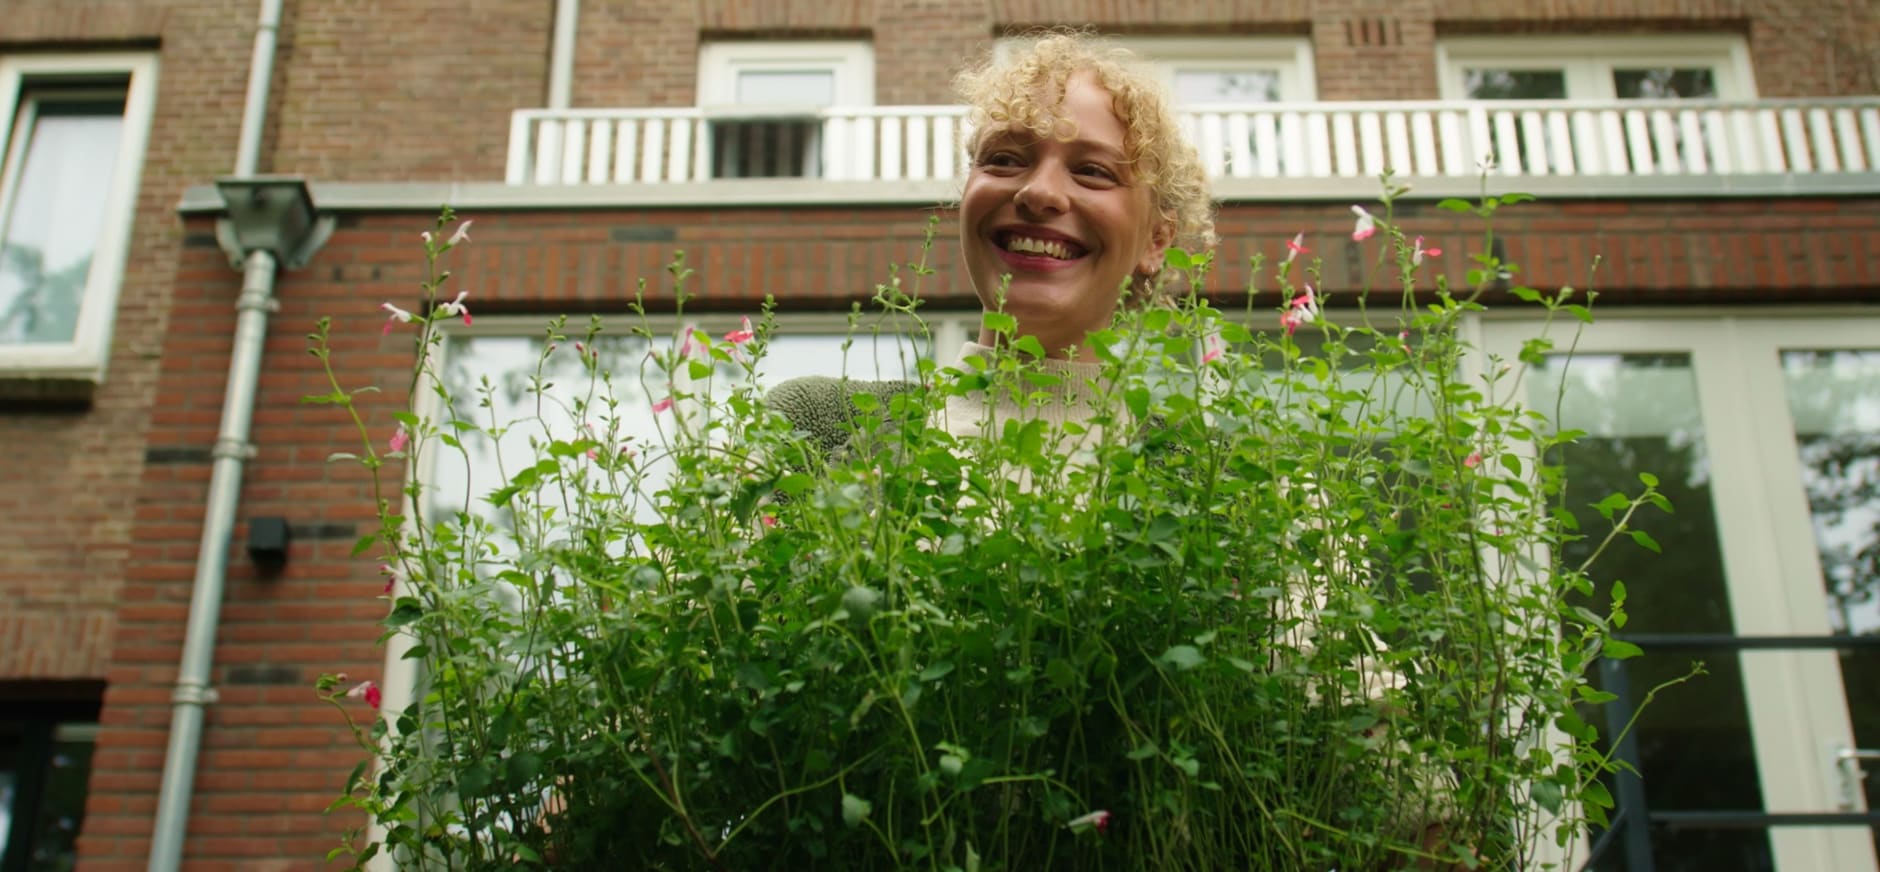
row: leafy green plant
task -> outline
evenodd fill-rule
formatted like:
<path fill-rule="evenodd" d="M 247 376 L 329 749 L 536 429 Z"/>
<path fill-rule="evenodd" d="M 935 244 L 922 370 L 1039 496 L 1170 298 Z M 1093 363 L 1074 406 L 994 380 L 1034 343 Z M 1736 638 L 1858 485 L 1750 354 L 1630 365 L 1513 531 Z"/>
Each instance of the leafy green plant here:
<path fill-rule="evenodd" d="M 1357 295 L 1349 319 L 1330 320 L 1303 238 L 1270 274 L 1282 293 L 1278 330 L 1265 310 L 1222 312 L 1195 295 L 1170 308 L 1133 308 L 1094 340 L 1102 375 L 1081 386 L 1035 364 L 1043 350 L 1000 311 L 984 316 L 1006 351 L 950 367 L 915 361 L 918 386 L 845 390 L 837 440 L 811 439 L 754 384 L 773 319 L 717 339 L 691 329 L 666 340 L 645 319 L 618 336 L 593 320 L 573 343 L 565 320 L 551 323 L 526 383 L 455 388 L 436 363 L 445 319 L 468 316 L 462 295 L 445 300 L 448 210 L 427 237 L 429 312 L 387 311 L 415 333 L 414 407 L 399 413 L 389 453 L 345 385 L 313 400 L 348 411 L 371 475 L 383 525 L 356 550 L 382 549 L 391 578 L 386 634 L 406 640 L 423 673 L 410 705 L 361 724 L 338 676 L 320 683 L 368 752 L 336 806 L 359 808 L 383 824 L 381 841 L 352 837 L 335 854 L 395 853 L 402 868 L 991 869 L 1239 869 L 1532 868 L 1603 819 L 1610 762 L 1582 710 L 1610 698 L 1585 681 L 1593 660 L 1639 653 L 1608 634 L 1625 623 L 1623 586 L 1596 592 L 1583 567 L 1558 564 L 1563 544 L 1582 537 L 1656 545 L 1628 524 L 1641 507 L 1669 508 L 1650 479 L 1595 506 L 1602 530 L 1581 530 L 1548 450 L 1575 440 L 1525 404 L 1524 374 L 1591 315 L 1571 288 L 1545 293 L 1516 284 L 1517 266 L 1476 254 L 1464 289 L 1429 275 L 1428 248 L 1395 225 L 1389 191 L 1381 217 L 1360 210 L 1354 239 L 1380 235 L 1373 272 L 1394 292 Z M 1541 311 L 1548 327 L 1509 362 L 1481 357 L 1457 329 L 1496 282 Z M 436 506 L 420 480 L 382 481 L 388 457 L 417 466 L 428 452 L 471 477 L 473 504 Z M 881 320 L 919 334 L 924 260 L 876 289 Z M 984 394 L 1018 411 L 963 438 L 935 423 L 948 398 Z M 1053 426 L 1037 411 L 1072 392 L 1094 398 L 1089 421 Z M 525 442 L 526 465 L 476 463 L 477 445 Z M 488 418 L 503 390 L 533 399 L 533 414 L 517 421 Z M 638 414 L 665 422 L 657 442 L 622 441 L 621 423 Z M 1204 288 L 1209 256 L 1171 251 L 1168 263 Z M 1441 205 L 1491 218 L 1519 195 Z M 670 273 L 681 306 L 689 273 L 679 260 Z M 312 350 L 328 361 L 324 322 Z"/>

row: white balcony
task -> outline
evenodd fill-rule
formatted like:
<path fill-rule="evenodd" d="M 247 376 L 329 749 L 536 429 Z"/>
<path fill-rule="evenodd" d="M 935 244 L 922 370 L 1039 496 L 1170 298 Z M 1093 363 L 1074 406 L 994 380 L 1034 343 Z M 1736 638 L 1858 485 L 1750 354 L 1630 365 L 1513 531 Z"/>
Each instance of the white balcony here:
<path fill-rule="evenodd" d="M 1182 115 L 1183 125 L 1199 147 L 1208 173 L 1218 179 L 1302 179 L 1371 178 L 1389 167 L 1402 177 L 1474 177 L 1491 154 L 1496 175 L 1606 177 L 1867 173 L 1880 171 L 1880 97 L 1864 98 L 1740 101 L 1330 102 L 1215 107 Z M 957 105 L 733 111 L 694 108 L 522 110 L 513 115 L 506 183 L 610 185 L 788 178 L 852 181 L 945 180 L 955 178 L 966 165 L 958 144 L 965 111 Z"/>

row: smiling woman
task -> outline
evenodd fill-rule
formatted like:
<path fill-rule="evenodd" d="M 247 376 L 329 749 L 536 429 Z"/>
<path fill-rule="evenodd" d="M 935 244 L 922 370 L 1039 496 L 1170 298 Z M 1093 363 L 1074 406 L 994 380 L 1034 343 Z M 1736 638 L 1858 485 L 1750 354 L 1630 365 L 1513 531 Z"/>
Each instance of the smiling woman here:
<path fill-rule="evenodd" d="M 1129 52 L 1079 34 L 1050 34 L 1001 59 L 960 74 L 956 87 L 971 109 L 970 170 L 960 204 L 961 253 L 978 297 L 988 311 L 1001 310 L 1018 319 L 1017 336 L 1035 336 L 1050 355 L 1091 359 L 1084 337 L 1108 326 L 1122 299 L 1149 300 L 1165 285 L 1157 280 L 1165 250 L 1173 244 L 1196 250 L 1212 246 L 1211 198 L 1195 150 L 1181 135 L 1164 88 Z"/>
<path fill-rule="evenodd" d="M 1199 252 L 1213 246 L 1212 199 L 1195 149 L 1182 134 L 1165 87 L 1131 52 L 1082 33 L 1050 32 L 958 75 L 955 88 L 969 108 L 967 152 L 971 163 L 959 205 L 960 254 L 976 296 L 987 313 L 997 313 L 957 355 L 962 372 L 1016 350 L 1043 368 L 1053 401 L 1025 412 L 1055 425 L 1087 423 L 1098 411 L 1089 400 L 1100 373 L 1089 335 L 1111 327 L 1120 306 L 1149 304 L 1168 292 L 1175 282 L 1162 274 L 1165 253 L 1172 245 Z M 820 433 L 823 409 L 847 407 L 843 384 L 823 377 L 789 381 L 770 392 L 771 405 L 803 429 Z M 949 397 L 934 423 L 957 436 L 989 434 L 1020 414 L 1016 403 L 981 393 Z M 851 385 L 845 390 L 894 393 L 914 385 Z M 1002 338 L 992 325 L 1001 322 L 1014 326 Z"/>

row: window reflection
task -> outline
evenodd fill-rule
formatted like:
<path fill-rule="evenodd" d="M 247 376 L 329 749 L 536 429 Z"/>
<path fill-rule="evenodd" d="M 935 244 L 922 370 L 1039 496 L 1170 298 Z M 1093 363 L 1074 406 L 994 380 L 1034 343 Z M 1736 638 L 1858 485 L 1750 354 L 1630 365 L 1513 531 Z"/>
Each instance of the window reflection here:
<path fill-rule="evenodd" d="M 1830 351 L 1789 351 L 1781 355 L 1787 398 L 1796 430 L 1798 469 L 1811 514 L 1830 626 L 1835 634 L 1880 635 L 1880 352 Z M 1843 652 L 1841 670 L 1856 747 L 1880 747 L 1880 651 L 1870 649 Z M 1868 808 L 1880 807 L 1880 783 L 1871 774 L 1865 783 Z M 1880 849 L 1880 830 L 1875 831 L 1876 849 Z"/>
<path fill-rule="evenodd" d="M 0 203 L 0 293 L 0 343 L 64 343 L 74 341 L 83 297 L 97 240 L 103 229 L 123 131 L 124 94 L 51 89 L 24 93 L 12 137 L 13 153 L 3 156 L 5 177 L 13 178 L 11 200 Z"/>
<path fill-rule="evenodd" d="M 1675 513 L 1640 513 L 1632 522 L 1660 542 L 1671 561 L 1623 542 L 1602 554 L 1590 570 L 1598 591 L 1588 607 L 1604 609 L 1612 580 L 1624 580 L 1629 592 L 1629 633 L 1733 633 L 1706 441 L 1688 354 L 1585 354 L 1566 360 L 1550 358 L 1530 376 L 1528 401 L 1532 409 L 1559 410 L 1557 427 L 1584 430 L 1587 435 L 1553 458 L 1566 466 L 1565 504 L 1578 518 L 1587 537 L 1564 548 L 1561 560 L 1571 566 L 1586 561 L 1609 527 L 1590 506 L 1614 491 L 1637 492 L 1640 471 L 1655 474 Z M 1646 800 L 1654 810 L 1760 810 L 1763 805 L 1738 654 L 1728 649 L 1700 649 L 1647 655 L 1624 663 L 1635 694 L 1686 673 L 1692 660 L 1704 660 L 1709 674 L 1701 680 L 1669 689 L 1641 713 L 1636 728 Z M 1755 870 L 1772 868 L 1768 837 L 1763 831 L 1654 827 L 1651 834 L 1656 872 L 1707 872 L 1718 869 Z M 1612 872 L 1626 868 L 1621 857 L 1607 856 L 1595 868 Z"/>

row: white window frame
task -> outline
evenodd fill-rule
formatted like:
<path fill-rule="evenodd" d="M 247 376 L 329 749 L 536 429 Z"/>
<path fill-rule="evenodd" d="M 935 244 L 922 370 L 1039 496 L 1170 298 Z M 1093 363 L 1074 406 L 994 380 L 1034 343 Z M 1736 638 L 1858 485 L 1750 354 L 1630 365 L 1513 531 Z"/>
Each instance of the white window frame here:
<path fill-rule="evenodd" d="M 1280 101 L 1286 103 L 1317 101 L 1317 81 L 1311 41 L 1304 37 L 1235 36 L 1229 37 L 1118 37 L 1109 39 L 1113 44 L 1132 52 L 1155 73 L 1166 89 L 1172 94 L 1176 72 L 1187 67 L 1201 67 L 1211 70 L 1278 71 L 1280 80 Z M 995 42 L 994 56 L 1002 60 L 1028 41 L 1022 38 L 1006 38 Z M 1176 105 L 1177 112 L 1193 108 Z"/>
<path fill-rule="evenodd" d="M 735 107 L 738 73 L 765 71 L 794 71 L 823 68 L 833 71 L 835 83 L 835 107 L 864 107 L 873 105 L 875 92 L 873 46 L 866 41 L 810 41 L 806 42 L 708 42 L 701 45 L 698 58 L 698 105 L 705 108 Z M 764 107 L 770 109 L 792 107 Z"/>
<path fill-rule="evenodd" d="M 1276 71 L 1279 76 L 1280 103 L 1316 102 L 1318 90 L 1311 41 L 1305 37 L 1236 36 L 1221 38 L 1171 37 L 1132 37 L 1115 39 L 1116 44 L 1137 54 L 1154 69 L 1167 89 L 1173 94 L 1176 72 L 1191 67 L 1227 71 Z M 1192 108 L 1177 105 L 1178 110 Z"/>
<path fill-rule="evenodd" d="M 1652 67 L 1707 67 L 1712 69 L 1721 100 L 1752 100 L 1757 96 L 1747 43 L 1743 36 L 1718 34 L 1667 34 L 1663 35 L 1455 37 L 1439 40 L 1436 50 L 1440 95 L 1444 100 L 1469 100 L 1463 73 L 1468 66 L 1518 70 L 1562 70 L 1566 73 L 1567 100 L 1617 100 L 1612 80 L 1613 68 L 1640 65 Z"/>
<path fill-rule="evenodd" d="M 155 99 L 158 64 L 156 55 L 141 52 L 0 57 L 0 187 L 0 229 L 9 222 L 25 142 L 13 142 L 22 97 L 36 79 L 99 75 L 126 76 L 123 136 L 106 206 L 106 218 L 99 234 L 81 304 L 72 342 L 0 345 L 0 380 L 52 380 L 102 383 L 106 371 Z"/>

